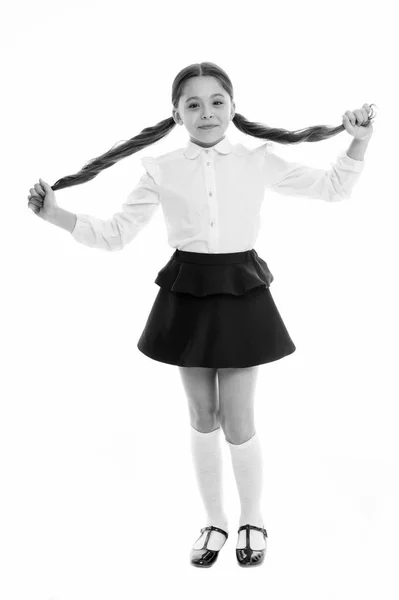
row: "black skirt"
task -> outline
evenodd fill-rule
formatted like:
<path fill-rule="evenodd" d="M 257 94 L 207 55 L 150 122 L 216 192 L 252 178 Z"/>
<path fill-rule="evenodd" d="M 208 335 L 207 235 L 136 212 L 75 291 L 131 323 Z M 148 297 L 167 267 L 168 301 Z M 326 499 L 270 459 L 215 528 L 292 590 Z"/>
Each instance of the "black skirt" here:
<path fill-rule="evenodd" d="M 183 367 L 231 368 L 249 367 L 277 360 L 294 352 L 296 348 L 287 330 L 269 289 L 274 278 L 264 260 L 260 258 L 254 249 L 241 252 L 212 254 L 183 251 L 176 249 L 169 261 L 159 272 L 154 282 L 160 287 L 137 346 L 142 353 L 157 361 Z"/>

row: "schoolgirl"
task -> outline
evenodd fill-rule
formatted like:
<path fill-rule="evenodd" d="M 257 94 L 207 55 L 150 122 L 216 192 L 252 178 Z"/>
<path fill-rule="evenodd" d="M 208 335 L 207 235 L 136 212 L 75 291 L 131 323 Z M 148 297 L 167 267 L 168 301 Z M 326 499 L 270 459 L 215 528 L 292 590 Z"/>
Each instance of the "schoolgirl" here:
<path fill-rule="evenodd" d="M 364 167 L 364 154 L 373 130 L 370 105 L 344 113 L 342 125 L 336 127 L 316 126 L 292 132 L 252 122 L 236 111 L 232 84 L 226 72 L 212 62 L 188 65 L 178 73 L 172 84 L 172 116 L 88 162 L 77 174 L 64 177 L 51 186 L 41 179 L 30 190 L 28 205 L 38 216 L 69 231 L 75 240 L 90 247 L 111 251 L 124 249 L 149 222 L 160 205 L 163 209 L 169 244 L 175 250 L 154 281 L 160 287 L 137 345 L 140 351 L 154 360 L 178 366 L 189 405 L 192 456 L 199 489 L 205 509 L 206 522 L 190 553 L 191 565 L 210 568 L 228 537 L 228 524 L 223 505 L 222 474 L 220 437 L 222 430 L 229 448 L 241 505 L 236 556 L 239 566 L 260 565 L 264 560 L 267 538 L 261 506 L 263 468 L 261 449 L 254 422 L 254 398 L 259 365 L 287 357 L 296 349 L 270 292 L 273 274 L 254 248 L 259 228 L 260 211 L 265 189 L 285 195 L 312 198 L 333 202 L 348 198 Z M 119 212 L 106 222 L 87 214 L 75 214 L 58 207 L 54 191 L 89 181 L 114 163 L 154 143 L 168 134 L 176 125 L 184 126 L 189 134 L 187 145 L 161 156 L 141 158 L 145 172 Z M 271 143 L 317 142 L 333 136 L 345 130 L 354 138 L 348 150 L 340 154 L 330 170 L 326 171 L 287 161 L 275 154 Z M 231 120 L 242 133 L 267 141 L 255 149 L 231 143 L 226 133 Z"/>

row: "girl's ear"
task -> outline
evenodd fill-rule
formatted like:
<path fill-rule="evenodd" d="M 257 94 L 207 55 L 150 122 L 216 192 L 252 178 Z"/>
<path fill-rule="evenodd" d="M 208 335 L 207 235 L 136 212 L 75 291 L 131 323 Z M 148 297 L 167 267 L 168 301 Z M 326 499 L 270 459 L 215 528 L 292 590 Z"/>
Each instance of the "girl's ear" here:
<path fill-rule="evenodd" d="M 174 109 L 173 108 L 172 115 L 176 124 L 179 124 L 179 120 L 180 120 L 178 112 Z"/>
<path fill-rule="evenodd" d="M 233 102 L 232 105 L 231 115 L 231 119 L 233 119 L 235 115 L 235 102 Z"/>

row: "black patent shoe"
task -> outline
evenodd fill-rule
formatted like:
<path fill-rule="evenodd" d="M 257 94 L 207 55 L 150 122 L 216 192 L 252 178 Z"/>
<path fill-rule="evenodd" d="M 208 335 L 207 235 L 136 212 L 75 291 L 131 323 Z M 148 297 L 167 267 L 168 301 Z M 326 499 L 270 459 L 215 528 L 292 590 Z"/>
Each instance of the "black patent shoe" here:
<path fill-rule="evenodd" d="M 192 548 L 191 552 L 190 559 L 191 564 L 197 567 L 210 567 L 217 560 L 218 554 L 220 550 L 211 550 L 206 547 L 210 537 L 212 529 L 225 535 L 227 540 L 228 536 L 227 532 L 215 526 L 208 526 L 201 529 L 201 535 L 197 540 L 202 536 L 204 531 L 209 530 L 204 544 L 201 549 L 196 549 Z"/>
<path fill-rule="evenodd" d="M 267 534 L 266 529 L 251 525 L 247 524 L 242 526 L 238 528 L 238 533 L 242 530 L 246 529 L 246 546 L 240 549 L 236 548 L 236 554 L 237 560 L 239 565 L 244 567 L 261 565 L 263 563 L 266 552 L 266 548 L 259 550 L 252 550 L 250 547 L 250 529 L 258 530 L 263 533 L 265 539 L 265 543 L 267 546 Z"/>

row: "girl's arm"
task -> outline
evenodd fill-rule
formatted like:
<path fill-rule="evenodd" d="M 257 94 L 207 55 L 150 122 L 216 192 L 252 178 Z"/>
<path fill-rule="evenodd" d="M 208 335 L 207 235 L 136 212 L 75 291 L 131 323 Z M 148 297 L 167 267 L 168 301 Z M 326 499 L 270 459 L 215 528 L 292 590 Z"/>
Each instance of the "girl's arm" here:
<path fill-rule="evenodd" d="M 65 229 L 71 233 L 75 227 L 77 219 L 77 215 L 73 213 L 61 208 L 62 207 L 57 206 L 53 214 L 47 218 L 48 222 L 58 226 Z"/>
<path fill-rule="evenodd" d="M 57 217 L 57 224 L 69 230 L 76 241 L 90 247 L 110 251 L 121 250 L 136 237 L 143 227 L 148 224 L 160 205 L 159 186 L 159 172 L 155 157 L 145 157 L 140 160 L 146 169 L 140 180 L 123 205 L 121 211 L 116 213 L 109 219 L 105 220 L 86 214 L 77 214 L 73 224 L 73 214 L 63 210 Z"/>
<path fill-rule="evenodd" d="M 349 157 L 359 161 L 363 161 L 365 154 L 370 138 L 366 139 L 353 139 L 347 151 L 346 152 Z"/>
<path fill-rule="evenodd" d="M 261 147 L 264 151 L 263 173 L 265 186 L 272 191 L 282 195 L 319 199 L 331 202 L 350 198 L 353 189 L 359 179 L 365 164 L 365 160 L 357 160 L 351 157 L 344 151 L 340 153 L 335 161 L 328 170 L 312 167 L 296 162 L 290 162 L 275 154 L 269 143 Z"/>

